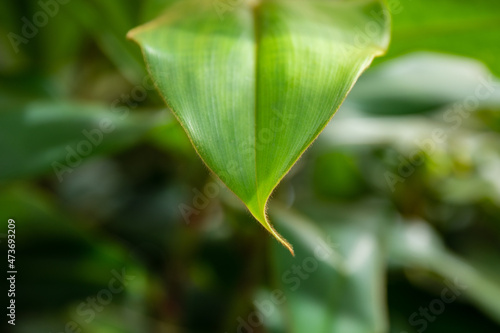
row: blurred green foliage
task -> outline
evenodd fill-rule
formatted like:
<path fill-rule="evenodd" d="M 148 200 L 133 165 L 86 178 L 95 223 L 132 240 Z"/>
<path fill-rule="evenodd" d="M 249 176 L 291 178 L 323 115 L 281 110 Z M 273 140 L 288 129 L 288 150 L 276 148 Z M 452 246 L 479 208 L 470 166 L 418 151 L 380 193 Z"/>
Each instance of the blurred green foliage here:
<path fill-rule="evenodd" d="M 260 227 L 231 192 L 217 182 L 198 158 L 185 135 L 148 82 L 138 48 L 124 39 L 127 30 L 157 16 L 172 0 L 125 1 L 70 0 L 16 53 L 7 36 L 10 31 L 21 35 L 24 17 L 31 19 L 41 9 L 37 1 L 3 1 L 0 10 L 0 249 L 6 255 L 7 219 L 16 219 L 17 317 L 15 328 L 2 321 L 2 332 L 118 332 L 339 332 L 343 333 L 464 332 L 496 333 L 500 328 L 500 82 L 490 74 L 499 74 L 497 39 L 500 5 L 493 1 L 400 1 L 401 13 L 393 12 L 394 36 L 389 56 L 364 74 L 335 118 L 277 189 L 269 213 L 279 229 L 297 248 L 294 258 Z M 122 273 L 130 278 L 122 284 L 109 284 Z M 59 177 L 54 165 L 68 167 Z M 183 204 L 191 209 L 188 214 L 179 209 Z M 9 288 L 3 279 L 2 293 Z"/>

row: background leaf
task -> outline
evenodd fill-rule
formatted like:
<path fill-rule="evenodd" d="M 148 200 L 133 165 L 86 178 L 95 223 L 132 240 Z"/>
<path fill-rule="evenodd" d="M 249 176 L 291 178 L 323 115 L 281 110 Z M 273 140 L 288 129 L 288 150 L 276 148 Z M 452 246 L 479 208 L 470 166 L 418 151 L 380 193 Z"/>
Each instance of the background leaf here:
<path fill-rule="evenodd" d="M 479 0 L 474 2 L 463 0 L 394 0 L 389 2 L 391 9 L 393 21 L 393 27 L 392 44 L 389 52 L 381 61 L 386 61 L 394 57 L 416 51 L 435 51 L 465 56 L 478 59 L 485 63 L 496 75 L 500 75 L 500 67 L 496 55 L 500 53 L 500 44 L 497 37 L 500 33 L 500 3 L 495 0 Z"/>
<path fill-rule="evenodd" d="M 280 226 L 287 230 L 286 234 L 297 246 L 298 257 L 290 258 L 282 249 L 273 246 L 272 266 L 276 271 L 277 279 L 275 287 L 283 293 L 287 303 L 278 308 L 290 324 L 288 332 L 299 333 L 310 331 L 321 333 L 334 332 L 367 333 L 387 332 L 387 310 L 384 304 L 385 260 L 385 250 L 383 245 L 387 228 L 386 220 L 392 218 L 374 205 L 361 213 L 348 215 L 329 212 L 336 223 L 332 225 L 331 220 L 324 220 L 318 214 L 313 222 L 296 212 L 276 206 L 271 206 L 271 212 Z M 313 236 L 309 229 L 320 231 Z M 322 210 L 320 206 L 315 206 L 318 212 Z"/>
<path fill-rule="evenodd" d="M 100 105 L 87 105 L 63 103 L 38 102 L 22 107 L 11 107 L 7 110 L 0 112 L 0 150 L 10 157 L 0 162 L 0 181 L 31 177 L 38 175 L 49 170 L 60 170 L 60 177 L 73 171 L 75 167 L 81 165 L 83 160 L 98 154 L 115 152 L 137 143 L 155 123 L 164 124 L 169 121 L 167 113 L 132 115 L 128 116 L 119 109 L 111 111 Z M 58 163 L 58 167 L 54 168 L 54 163 Z M 136 126 L 136 121 L 142 125 Z"/>

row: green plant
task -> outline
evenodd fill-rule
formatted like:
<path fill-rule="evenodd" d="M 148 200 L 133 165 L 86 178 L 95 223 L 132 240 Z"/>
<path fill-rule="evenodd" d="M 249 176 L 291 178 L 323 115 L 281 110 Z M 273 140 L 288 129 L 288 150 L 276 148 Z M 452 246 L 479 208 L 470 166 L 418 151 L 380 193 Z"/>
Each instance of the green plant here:
<path fill-rule="evenodd" d="M 7 253 L 8 219 L 16 220 L 16 325 L 0 330 L 13 333 L 50 332 L 129 333 L 146 332 L 344 333 L 461 332 L 498 333 L 500 320 L 500 182 L 500 93 L 498 47 L 500 4 L 493 0 L 288 0 L 235 1 L 231 0 L 19 0 L 0 3 L 0 227 L 0 252 Z M 293 247 L 294 256 L 270 235 L 271 223 Z M 372 60 L 387 48 L 389 20 L 392 26 L 387 54 Z M 127 31 L 139 46 L 126 39 Z M 3 279 L 2 291 L 11 288 Z"/>

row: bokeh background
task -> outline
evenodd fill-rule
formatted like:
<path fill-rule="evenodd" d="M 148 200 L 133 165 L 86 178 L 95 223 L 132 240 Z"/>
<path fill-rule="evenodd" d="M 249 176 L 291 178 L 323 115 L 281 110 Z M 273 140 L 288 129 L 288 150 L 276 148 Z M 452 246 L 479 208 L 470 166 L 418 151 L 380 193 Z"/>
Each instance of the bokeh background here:
<path fill-rule="evenodd" d="M 389 1 L 393 12 L 393 42 L 387 56 L 377 61 L 362 77 L 329 126 L 286 177 L 273 196 L 269 213 L 278 230 L 295 245 L 297 256 L 293 258 L 252 218 L 235 196 L 213 178 L 197 156 L 181 128 L 152 87 L 138 47 L 125 39 L 126 31 L 155 17 L 174 0 L 105 0 L 34 1 L 5 0 L 0 5 L 0 249 L 7 256 L 7 219 L 16 219 L 16 327 L 10 326 L 2 314 L 2 331 L 25 333 L 42 332 L 120 333 L 125 332 L 266 332 L 327 333 L 500 332 L 500 81 L 500 3 L 492 0 Z M 214 5 L 236 6 L 237 2 L 214 0 Z M 7 292 L 6 280 L 2 278 L 2 293 Z M 3 259 L 2 270 L 7 271 L 7 261 Z"/>

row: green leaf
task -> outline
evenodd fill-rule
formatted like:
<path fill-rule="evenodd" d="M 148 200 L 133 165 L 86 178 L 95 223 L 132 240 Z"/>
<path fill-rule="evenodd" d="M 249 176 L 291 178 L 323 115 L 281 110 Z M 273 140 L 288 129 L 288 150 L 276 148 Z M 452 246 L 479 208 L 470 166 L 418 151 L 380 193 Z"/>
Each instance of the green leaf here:
<path fill-rule="evenodd" d="M 163 16 L 152 22 L 131 31 L 128 36 L 141 45 L 150 72 L 160 92 L 185 129 L 195 148 L 208 167 L 243 201 L 256 219 L 293 253 L 292 247 L 273 229 L 266 215 L 266 204 L 275 187 L 327 124 L 341 104 L 359 76 L 375 57 L 384 53 L 388 43 L 389 21 L 382 1 L 298 1 L 269 0 L 254 4 L 247 2 L 223 10 L 214 6 L 212 1 L 183 1 L 172 6 Z"/>
<path fill-rule="evenodd" d="M 157 124 L 163 124 L 170 121 L 168 114 L 161 118 L 156 114 L 133 114 L 124 107 L 118 107 L 111 111 L 106 106 L 91 104 L 81 104 L 61 102 L 35 102 L 25 105 L 8 107 L 0 112 L 0 151 L 7 157 L 0 162 L 0 182 L 29 178 L 51 170 L 57 175 L 60 181 L 69 173 L 86 159 L 99 154 L 115 152 L 138 143 L 146 133 Z"/>
<path fill-rule="evenodd" d="M 432 52 L 416 52 L 396 58 L 372 69 L 361 77 L 345 102 L 364 112 L 379 115 L 401 115 L 439 110 L 447 105 L 463 101 L 465 96 L 473 96 L 479 87 L 488 89 L 488 95 L 478 98 L 479 108 L 490 107 L 498 107 L 500 100 L 500 87 L 493 79 L 492 73 L 480 62 L 474 59 L 458 56 Z"/>
<path fill-rule="evenodd" d="M 439 235 L 426 221 L 415 220 L 402 224 L 394 225 L 390 233 L 389 252 L 390 258 L 402 266 L 425 269 L 443 277 L 456 284 L 467 297 L 493 319 L 500 323 L 500 304 L 498 300 L 500 296 L 500 283 L 481 271 L 446 248 Z"/>
<path fill-rule="evenodd" d="M 498 39 L 500 32 L 500 3 L 496 0 L 459 1 L 453 0 L 396 0 L 390 2 L 393 21 L 393 32 L 391 47 L 385 60 L 404 54 L 420 50 L 444 52 L 461 55 L 478 59 L 484 62 L 496 75 L 500 75 L 500 64 L 498 57 L 500 46 Z"/>
<path fill-rule="evenodd" d="M 385 297 L 385 255 L 384 243 L 387 230 L 386 223 L 392 216 L 383 212 L 378 205 L 363 205 L 364 209 L 356 212 L 351 211 L 343 217 L 337 211 L 333 214 L 318 213 L 313 220 L 293 210 L 288 210 L 273 204 L 270 211 L 276 222 L 283 226 L 285 233 L 297 246 L 297 258 L 286 256 L 283 250 L 274 245 L 271 265 L 277 274 L 274 280 L 277 284 L 273 287 L 282 292 L 286 301 L 280 307 L 281 311 L 287 314 L 289 326 L 287 332 L 297 333 L 304 332 L 324 333 L 329 332 L 369 333 L 388 331 L 387 308 Z"/>
<path fill-rule="evenodd" d="M 129 82 L 136 84 L 144 75 L 144 69 L 140 62 L 140 53 L 128 43 L 124 40 L 123 35 L 132 27 L 136 24 L 136 20 L 138 0 L 125 2 L 118 0 L 103 1 L 91 0 L 73 0 L 70 6 L 62 6 L 61 11 L 80 25 L 92 36 L 101 49 Z"/>

